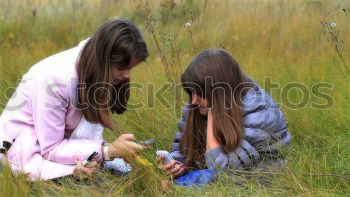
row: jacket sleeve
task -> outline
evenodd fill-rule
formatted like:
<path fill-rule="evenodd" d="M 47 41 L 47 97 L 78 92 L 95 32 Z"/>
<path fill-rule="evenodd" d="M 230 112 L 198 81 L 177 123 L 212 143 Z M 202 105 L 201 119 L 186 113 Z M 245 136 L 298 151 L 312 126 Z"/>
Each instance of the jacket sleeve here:
<path fill-rule="evenodd" d="M 263 155 L 268 155 L 274 157 L 278 157 L 279 151 L 289 144 L 291 140 L 291 136 L 288 131 L 288 125 L 282 112 L 277 105 L 267 93 L 260 89 L 260 91 L 257 91 L 258 95 L 253 96 L 247 95 L 249 97 L 245 101 L 246 105 L 244 105 L 244 138 L 241 142 L 238 148 L 228 153 L 223 152 L 220 147 L 215 148 L 205 153 L 207 167 L 211 169 L 228 169 L 226 168 L 236 169 L 242 166 L 249 166 L 254 164 L 261 160 Z"/>
<path fill-rule="evenodd" d="M 11 167 L 14 172 L 19 172 L 24 174 L 28 174 L 30 179 L 33 180 L 41 179 L 46 180 L 64 176 L 72 174 L 76 165 L 66 165 L 48 160 L 43 157 L 40 153 L 40 147 L 38 143 L 37 138 L 34 132 L 32 132 L 32 128 L 29 130 L 23 130 L 16 138 L 16 139 L 7 153 L 6 158 Z"/>
<path fill-rule="evenodd" d="M 77 157 L 82 160 L 86 159 L 91 154 L 96 151 L 99 155 L 98 160 L 101 160 L 102 153 L 101 152 L 101 148 L 102 140 L 74 139 L 68 139 L 64 138 L 65 128 L 65 119 L 69 102 L 69 87 L 64 83 L 60 83 L 48 77 L 44 77 L 41 79 L 35 79 L 31 88 L 30 99 L 32 110 L 34 128 L 40 147 L 40 153 L 45 159 L 62 164 L 67 164 L 69 165 L 76 164 Z"/>
<path fill-rule="evenodd" d="M 174 159 L 181 163 L 186 163 L 186 156 L 182 153 L 180 151 L 180 141 L 185 124 L 186 119 L 188 112 L 188 104 L 186 104 L 182 112 L 182 115 L 178 123 L 178 128 L 180 132 L 175 133 L 174 140 L 173 145 L 172 143 L 171 153 L 170 153 Z"/>

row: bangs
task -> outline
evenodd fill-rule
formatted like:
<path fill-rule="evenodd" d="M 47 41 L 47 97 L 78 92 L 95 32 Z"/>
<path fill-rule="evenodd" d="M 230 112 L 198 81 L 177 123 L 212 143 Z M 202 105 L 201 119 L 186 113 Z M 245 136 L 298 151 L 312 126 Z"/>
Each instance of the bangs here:
<path fill-rule="evenodd" d="M 182 76 L 181 78 L 182 86 L 184 90 L 190 97 L 191 98 L 192 93 L 194 93 L 199 96 L 203 98 L 205 98 L 205 85 L 203 81 L 199 80 L 197 76 L 189 74 L 188 75 L 186 71 Z M 192 77 L 189 77 L 190 76 Z"/>
<path fill-rule="evenodd" d="M 141 61 L 145 61 L 149 55 L 147 47 L 145 43 L 141 40 L 136 40 L 135 42 L 134 38 L 129 36 L 129 35 L 124 34 L 115 38 L 117 39 L 113 42 L 120 43 L 119 45 L 114 45 L 113 49 L 114 53 L 110 54 L 110 62 L 116 64 L 117 64 L 118 68 L 121 69 L 130 69 L 128 67 L 130 63 L 134 58 L 138 61 L 141 62 Z"/>
<path fill-rule="evenodd" d="M 128 55 L 125 55 L 128 53 L 121 54 L 123 53 L 118 53 L 114 54 L 111 54 L 110 61 L 111 64 L 116 64 L 119 70 L 120 69 L 124 69 L 128 67 L 126 66 L 128 66 L 131 59 L 132 58 Z"/>

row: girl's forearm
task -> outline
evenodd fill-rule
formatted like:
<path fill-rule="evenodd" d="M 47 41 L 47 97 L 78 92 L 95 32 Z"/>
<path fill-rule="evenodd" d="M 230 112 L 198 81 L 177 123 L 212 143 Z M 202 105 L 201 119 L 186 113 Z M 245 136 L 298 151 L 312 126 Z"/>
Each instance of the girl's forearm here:
<path fill-rule="evenodd" d="M 206 152 L 207 152 L 215 148 L 220 146 L 219 142 L 217 140 L 214 135 L 213 122 L 212 114 L 211 109 L 208 114 L 207 131 L 207 135 L 206 148 Z"/>
<path fill-rule="evenodd" d="M 207 152 L 215 148 L 220 146 L 219 142 L 216 139 L 213 134 L 213 132 L 206 131 L 208 132 L 207 137 L 207 141 L 206 152 Z"/>

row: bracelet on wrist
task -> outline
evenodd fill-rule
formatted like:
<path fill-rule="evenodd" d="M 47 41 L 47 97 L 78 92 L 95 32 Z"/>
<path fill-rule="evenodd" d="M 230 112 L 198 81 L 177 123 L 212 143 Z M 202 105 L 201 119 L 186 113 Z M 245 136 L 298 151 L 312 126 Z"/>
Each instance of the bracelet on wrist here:
<path fill-rule="evenodd" d="M 109 154 L 109 144 L 104 142 L 102 145 L 103 156 L 103 160 L 106 161 L 110 161 L 111 160 Z"/>

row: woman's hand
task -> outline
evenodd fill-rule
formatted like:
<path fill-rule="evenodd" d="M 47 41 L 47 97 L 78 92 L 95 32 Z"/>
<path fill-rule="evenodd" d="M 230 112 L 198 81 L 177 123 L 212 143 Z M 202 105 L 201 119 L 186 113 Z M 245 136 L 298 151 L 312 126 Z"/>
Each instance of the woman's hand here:
<path fill-rule="evenodd" d="M 183 175 L 185 171 L 184 164 L 180 164 L 176 161 L 173 161 L 166 164 L 163 164 L 164 156 L 162 155 L 158 157 L 157 160 L 159 168 L 163 169 L 167 174 L 174 178 L 177 178 Z"/>
<path fill-rule="evenodd" d="M 123 158 L 127 158 L 136 154 L 137 152 L 148 148 L 147 146 L 143 146 L 134 142 L 135 138 L 133 134 L 124 134 L 120 136 L 116 139 L 116 140 L 109 144 L 109 156 L 112 158 L 117 158 L 115 157 Z"/>
<path fill-rule="evenodd" d="M 85 166 L 83 166 L 81 160 L 77 165 L 73 172 L 73 175 L 78 178 L 80 179 L 90 177 L 97 171 L 99 166 L 97 162 L 95 161 L 93 161 L 89 163 Z"/>

